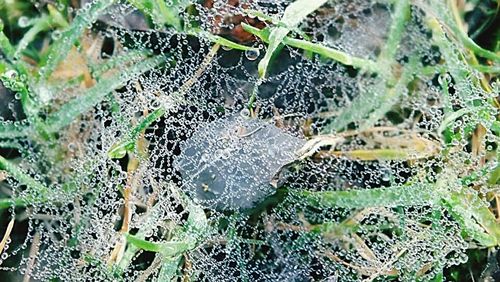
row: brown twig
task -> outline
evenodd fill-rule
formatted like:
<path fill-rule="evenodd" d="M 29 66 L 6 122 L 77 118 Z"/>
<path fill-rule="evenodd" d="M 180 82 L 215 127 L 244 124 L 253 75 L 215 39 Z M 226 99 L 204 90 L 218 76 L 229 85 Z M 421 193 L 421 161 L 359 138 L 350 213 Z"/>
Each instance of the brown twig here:
<path fill-rule="evenodd" d="M 36 232 L 33 238 L 33 240 L 30 248 L 28 261 L 25 274 L 23 278 L 23 282 L 29 282 L 30 280 L 31 274 L 35 263 L 39 248 L 40 244 L 40 233 Z"/>
<path fill-rule="evenodd" d="M 2 254 L 5 247 L 6 243 L 10 237 L 10 234 L 13 228 L 15 220 L 13 217 L 7 226 L 6 230 L 2 239 L 0 243 L 0 255 Z"/>

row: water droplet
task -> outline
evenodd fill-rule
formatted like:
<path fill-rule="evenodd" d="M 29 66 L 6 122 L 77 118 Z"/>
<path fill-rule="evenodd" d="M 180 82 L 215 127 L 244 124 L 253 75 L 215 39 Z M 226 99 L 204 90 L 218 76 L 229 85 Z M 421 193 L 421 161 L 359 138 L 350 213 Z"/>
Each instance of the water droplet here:
<path fill-rule="evenodd" d="M 260 51 L 257 49 L 250 49 L 245 51 L 245 55 L 247 59 L 252 61 L 256 60 L 259 56 L 260 55 Z"/>
<path fill-rule="evenodd" d="M 25 16 L 22 16 L 18 18 L 18 26 L 21 28 L 25 28 L 29 26 L 30 24 L 29 18 Z"/>
<path fill-rule="evenodd" d="M 61 31 L 57 30 L 54 30 L 51 35 L 51 37 L 53 40 L 57 40 L 60 39 L 62 34 L 61 35 Z"/>
<path fill-rule="evenodd" d="M 15 70 L 9 70 L 5 72 L 4 76 L 7 78 L 12 80 L 16 78 L 18 74 Z"/>
<path fill-rule="evenodd" d="M 452 80 L 450 75 L 447 73 L 443 73 L 445 74 L 442 74 L 438 76 L 438 81 L 440 85 L 441 83 L 441 85 L 445 83 L 449 84 L 451 81 Z"/>
<path fill-rule="evenodd" d="M 240 112 L 240 116 L 244 118 L 249 118 L 250 116 L 250 110 L 246 108 L 242 109 Z"/>

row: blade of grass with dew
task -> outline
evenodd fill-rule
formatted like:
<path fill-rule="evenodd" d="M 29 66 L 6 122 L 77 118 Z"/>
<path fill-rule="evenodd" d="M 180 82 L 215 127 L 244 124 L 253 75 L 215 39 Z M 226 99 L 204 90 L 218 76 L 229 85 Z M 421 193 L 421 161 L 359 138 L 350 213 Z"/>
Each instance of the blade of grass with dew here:
<path fill-rule="evenodd" d="M 17 166 L 8 160 L 1 156 L 0 157 L 0 170 L 6 171 L 9 175 L 15 179 L 20 183 L 26 185 L 31 191 L 36 193 L 37 197 L 21 196 L 17 198 L 9 199 L 0 199 L 0 209 L 7 208 L 13 205 L 16 206 L 23 206 L 27 204 L 43 202 L 47 200 L 47 197 L 50 192 L 50 189 L 27 174 L 23 171 Z"/>
<path fill-rule="evenodd" d="M 148 56 L 153 55 L 153 54 L 144 50 L 132 50 L 124 54 L 115 55 L 104 62 L 99 64 L 95 64 L 90 66 L 92 76 L 99 80 L 102 75 L 108 71 L 114 68 L 120 67 L 120 68 L 124 66 L 144 59 Z"/>
<path fill-rule="evenodd" d="M 414 74 L 419 72 L 419 64 L 416 57 L 412 56 L 409 60 L 409 63 L 405 66 L 402 74 L 395 85 L 391 87 L 387 87 L 384 93 L 377 98 L 375 103 L 370 104 L 366 109 L 369 113 L 367 117 L 360 120 L 360 124 L 357 130 L 363 131 L 371 127 L 380 119 L 395 105 L 400 101 L 402 96 L 405 95 L 408 90 L 407 85 L 412 81 Z M 348 111 L 349 109 L 344 109 L 344 111 Z M 351 109 L 353 111 L 356 109 Z"/>
<path fill-rule="evenodd" d="M 387 207 L 433 205 L 436 200 L 436 194 L 433 189 L 432 184 L 417 184 L 412 185 L 396 186 L 381 188 L 342 191 L 329 191 L 317 192 L 303 191 L 298 194 L 300 198 L 304 199 L 310 204 L 317 207 L 335 207 L 355 209 L 374 207 Z"/>
<path fill-rule="evenodd" d="M 144 219 L 141 223 L 139 230 L 134 236 L 139 239 L 144 239 L 146 234 L 153 230 L 161 219 L 162 211 L 164 207 L 167 202 L 163 202 L 164 200 L 156 203 L 153 207 L 149 209 L 144 217 Z M 131 244 L 127 248 L 124 254 L 121 259 L 117 264 L 118 268 L 125 271 L 131 262 L 134 256 L 139 249 L 136 245 Z M 170 189 L 174 192 L 173 184 L 166 184 L 170 185 Z"/>
<path fill-rule="evenodd" d="M 346 128 L 351 123 L 365 119 L 370 112 L 379 104 L 378 99 L 378 93 L 383 93 L 387 90 L 385 80 L 378 80 L 375 84 L 364 87 L 360 90 L 364 91 L 356 96 L 353 100 L 348 106 L 343 107 L 342 111 L 335 119 L 331 120 L 324 126 L 322 130 L 322 134 L 330 134 L 335 131 L 339 131 Z"/>
<path fill-rule="evenodd" d="M 48 4 L 47 7 L 48 12 L 49 10 L 49 15 L 51 16 L 53 23 L 62 28 L 66 28 L 69 27 L 69 24 L 65 18 L 58 9 L 51 4 Z"/>
<path fill-rule="evenodd" d="M 361 94 L 355 98 L 350 106 L 343 109 L 339 116 L 332 120 L 323 128 L 322 132 L 327 134 L 344 129 L 352 122 L 362 121 L 361 130 L 371 127 L 380 118 L 397 102 L 404 91 L 412 76 L 418 62 L 415 58 L 411 59 L 400 78 L 396 78 L 388 70 L 380 72 L 381 77 L 381 81 L 367 89 L 364 95 Z M 382 70 L 381 66 L 391 66 L 396 64 L 394 58 L 398 49 L 398 46 L 402 38 L 406 23 L 410 15 L 410 4 L 408 0 L 396 1 L 393 13 L 394 17 L 391 24 L 387 41 L 382 50 L 377 61 L 378 69 Z M 385 93 L 381 95 L 378 93 Z"/>
<path fill-rule="evenodd" d="M 16 50 L 11 44 L 9 40 L 3 32 L 3 23 L 0 19 L 0 30 L 2 30 L 0 33 L 0 49 L 6 57 L 10 63 L 4 61 L 0 63 L 0 68 L 2 72 L 5 72 L 7 68 L 17 71 L 16 84 L 20 87 L 21 97 L 21 102 L 26 115 L 29 116 L 36 114 L 37 110 L 29 94 L 31 87 L 27 87 L 32 81 L 32 76 L 28 73 L 26 64 L 22 61 L 18 60 L 15 55 L 16 54 Z"/>
<path fill-rule="evenodd" d="M 0 139 L 13 139 L 25 137 L 30 135 L 32 131 L 31 130 L 28 126 L 19 124 L 18 123 L 8 122 L 0 122 Z"/>
<path fill-rule="evenodd" d="M 123 85 L 131 79 L 159 65 L 166 60 L 164 57 L 154 57 L 145 60 L 134 65 L 107 79 L 102 80 L 88 90 L 83 94 L 65 104 L 56 112 L 48 116 L 44 126 L 46 131 L 52 133 L 58 132 L 62 128 L 72 123 L 77 117 L 86 112 L 99 103 L 111 92 Z"/>
<path fill-rule="evenodd" d="M 16 50 L 14 54 L 14 58 L 20 57 L 22 53 L 35 38 L 41 32 L 48 30 L 53 24 L 52 18 L 48 15 L 45 14 L 35 20 L 33 25 L 23 36 L 19 42 L 17 46 Z"/>
<path fill-rule="evenodd" d="M 177 12 L 184 7 L 190 2 L 186 1 L 169 1 L 169 5 L 163 0 L 129 0 L 128 2 L 146 15 L 150 15 L 154 23 L 161 25 L 166 24 L 172 26 L 177 30 L 181 32 L 182 28 L 181 18 Z"/>
<path fill-rule="evenodd" d="M 388 62 L 392 65 L 401 40 L 404 32 L 406 22 L 410 19 L 410 0 L 399 0 L 394 2 L 394 12 L 391 14 L 393 17 L 388 33 L 388 38 L 380 53 L 378 61 L 383 64 Z"/>
<path fill-rule="evenodd" d="M 187 32 L 187 33 L 191 35 L 203 37 L 212 42 L 213 43 L 218 44 L 222 46 L 242 51 L 253 50 L 257 50 L 257 48 L 252 47 L 239 44 L 217 35 L 215 35 L 209 32 L 203 31 L 199 29 L 193 29 Z"/>
<path fill-rule="evenodd" d="M 312 206 L 327 208 L 346 208 L 355 209 L 375 207 L 421 206 L 438 204 L 443 205 L 452 212 L 453 217 L 458 221 L 467 234 L 484 246 L 490 247 L 498 244 L 498 227 L 493 227 L 497 224 L 488 216 L 484 216 L 486 211 L 482 210 L 471 213 L 471 208 L 464 204 L 460 204 L 456 193 L 452 193 L 451 200 L 442 200 L 439 189 L 434 188 L 434 184 L 416 184 L 383 188 L 343 191 L 331 191 L 317 192 L 303 191 L 298 193 L 298 196 L 303 199 Z M 493 235 L 487 232 L 480 226 L 484 224 L 490 229 L 494 230 Z M 473 213 L 475 219 L 480 218 L 477 224 L 472 215 Z"/>
<path fill-rule="evenodd" d="M 126 234 L 125 236 L 128 243 L 132 244 L 141 249 L 146 251 L 162 253 L 165 256 L 171 257 L 175 256 L 184 252 L 188 249 L 189 244 L 185 242 L 181 241 L 177 242 L 172 241 L 166 242 L 152 242 L 142 239 L 130 234 Z"/>
<path fill-rule="evenodd" d="M 13 60 L 15 52 L 15 49 L 11 44 L 9 40 L 3 31 L 4 27 L 3 21 L 1 19 L 0 22 L 0 49 L 5 56 L 10 60 Z"/>
<path fill-rule="evenodd" d="M 38 110 L 36 105 L 32 97 L 30 89 L 26 80 L 27 77 L 25 75 L 21 76 L 15 69 L 9 69 L 9 70 L 1 74 L 0 79 L 5 87 L 20 95 L 20 100 L 24 113 L 28 116 L 35 116 Z"/>
<path fill-rule="evenodd" d="M 379 71 L 377 64 L 373 61 L 352 56 L 346 53 L 320 44 L 311 42 L 304 40 L 294 39 L 287 36 L 283 38 L 282 43 L 289 46 L 301 49 L 315 53 L 331 59 L 336 61 L 345 65 L 352 66 L 356 68 L 365 70 L 374 73 L 380 72 Z M 241 23 L 244 30 L 258 37 L 266 43 L 269 43 L 270 32 L 269 28 L 259 29 L 245 23 Z"/>
<path fill-rule="evenodd" d="M 156 120 L 164 115 L 167 111 L 176 106 L 185 102 L 183 97 L 186 91 L 188 91 L 198 79 L 205 71 L 208 66 L 215 56 L 220 46 L 219 44 L 215 44 L 210 50 L 199 67 L 195 71 L 193 75 L 181 86 L 177 92 L 175 92 L 168 96 L 169 102 L 164 104 L 159 108 L 155 110 L 147 116 L 123 139 L 113 145 L 108 152 L 108 157 L 112 159 L 115 158 L 120 158 L 124 157 L 126 153 L 134 150 L 135 148 L 136 142 L 140 134 L 150 125 Z"/>
<path fill-rule="evenodd" d="M 434 7 L 438 8 L 439 13 L 443 18 L 447 26 L 449 27 L 462 43 L 465 47 L 471 50 L 476 54 L 484 58 L 490 59 L 494 62 L 499 63 L 500 61 L 500 56 L 493 52 L 485 49 L 475 43 L 459 25 L 460 23 L 456 21 L 461 18 L 460 17 L 456 4 L 451 0 L 447 0 L 445 4 L 440 3 Z M 452 15 L 448 14 L 451 10 Z"/>
<path fill-rule="evenodd" d="M 171 257 L 167 257 L 163 256 L 161 269 L 158 275 L 158 281 L 178 281 L 177 276 L 178 269 L 182 259 L 182 255 L 176 255 L 178 256 Z"/>
<path fill-rule="evenodd" d="M 427 151 L 429 150 L 405 149 L 373 149 L 371 150 L 360 150 L 344 151 L 332 152 L 331 154 L 345 157 L 349 159 L 352 159 L 364 161 L 370 161 L 393 160 L 402 161 L 415 160 L 427 158 L 435 155 L 439 152 Z"/>
<path fill-rule="evenodd" d="M 481 218 L 483 215 L 484 211 L 480 211 L 480 214 L 475 213 L 471 213 L 471 207 L 467 204 L 467 200 L 464 204 L 463 199 L 458 193 L 453 193 L 449 198 L 443 201 L 443 205 L 451 214 L 454 219 L 460 224 L 462 229 L 465 231 L 466 235 L 470 237 L 478 242 L 483 246 L 488 247 L 493 247 L 498 245 L 499 241 L 499 234 L 496 232 L 492 234 L 484 232 L 485 230 L 482 226 L 477 223 L 475 219 L 479 218 L 479 222 L 481 225 Z M 492 223 L 498 226 L 495 219 Z M 487 226 L 490 226 L 489 220 L 487 220 Z"/>
<path fill-rule="evenodd" d="M 286 27 L 279 26 L 271 28 L 268 48 L 264 57 L 258 64 L 258 69 L 259 77 L 264 78 L 266 74 L 270 60 L 280 44 L 290 31 L 299 25 L 304 18 L 327 2 L 326 0 L 297 0 L 289 5 L 285 10 L 280 22 Z"/>
<path fill-rule="evenodd" d="M 470 77 L 467 65 L 464 61 L 454 60 L 446 60 L 445 65 L 446 65 L 446 69 L 451 75 L 456 85 L 460 85 L 461 91 L 457 91 L 457 93 L 464 102 L 473 107 L 470 97 L 475 91 L 472 87 L 473 85 L 470 80 Z M 448 38 L 439 21 L 433 17 L 429 17 L 425 20 L 427 25 L 432 32 L 432 42 L 438 46 L 443 58 L 455 58 L 456 56 L 452 42 Z"/>
<path fill-rule="evenodd" d="M 185 248 L 180 254 L 196 247 L 199 243 L 209 231 L 209 227 L 207 219 L 202 208 L 194 204 L 184 195 L 177 195 L 185 201 L 181 200 L 186 207 L 186 210 L 189 211 L 189 216 L 184 226 L 177 226 L 178 234 L 172 238 L 177 243 L 181 242 L 187 245 L 177 245 L 177 247 Z M 158 202 L 146 216 L 146 222 L 144 222 L 133 239 L 144 240 L 146 234 L 156 226 L 161 214 L 162 205 Z M 136 252 L 142 247 L 137 244 L 142 241 L 135 241 L 136 243 L 130 244 L 122 258 L 118 263 L 118 267 L 124 271 L 128 266 Z M 163 252 L 161 256 L 168 257 L 172 257 L 172 252 Z M 176 194 L 178 193 L 174 186 L 169 184 L 172 191 Z M 155 248 L 159 246 L 142 246 L 147 247 Z"/>
<path fill-rule="evenodd" d="M 123 158 L 128 151 L 134 151 L 136 142 L 142 132 L 154 122 L 165 114 L 166 110 L 163 106 L 148 114 L 136 127 L 134 127 L 127 137 L 113 145 L 108 152 L 108 157 L 112 159 L 117 158 Z"/>
<path fill-rule="evenodd" d="M 488 180 L 488 184 L 493 185 L 498 184 L 500 181 L 500 164 L 496 166 L 496 168 L 491 171 L 490 176 Z"/>
<path fill-rule="evenodd" d="M 469 65 L 474 69 L 480 72 L 484 73 L 488 73 L 496 75 L 500 74 L 500 64 L 494 65 L 486 65 L 474 64 Z"/>
<path fill-rule="evenodd" d="M 98 0 L 96 1 L 92 1 L 91 5 L 87 8 L 81 9 L 76 16 L 71 24 L 66 30 L 62 32 L 61 36 L 58 40 L 54 42 L 49 51 L 45 65 L 40 68 L 40 74 L 39 81 L 46 81 L 59 64 L 67 55 L 71 48 L 89 25 L 93 23 L 104 10 L 113 4 L 117 0 Z"/>

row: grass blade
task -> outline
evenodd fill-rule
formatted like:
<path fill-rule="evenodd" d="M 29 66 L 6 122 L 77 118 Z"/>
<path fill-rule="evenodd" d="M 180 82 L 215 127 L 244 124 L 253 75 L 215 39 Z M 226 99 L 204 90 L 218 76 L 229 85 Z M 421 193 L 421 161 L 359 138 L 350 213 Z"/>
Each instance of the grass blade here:
<path fill-rule="evenodd" d="M 27 31 L 19 42 L 17 46 L 17 48 L 14 54 L 14 58 L 19 58 L 22 53 L 35 38 L 39 33 L 47 30 L 51 27 L 52 23 L 52 21 L 51 17 L 47 15 L 44 15 L 39 18 L 35 20 L 34 25 Z"/>
<path fill-rule="evenodd" d="M 315 53 L 331 59 L 336 61 L 344 65 L 352 66 L 356 68 L 362 69 L 371 72 L 376 73 L 380 71 L 376 63 L 370 60 L 360 58 L 352 56 L 346 53 L 320 44 L 311 42 L 305 40 L 295 39 L 287 36 L 283 38 L 282 43 L 289 46 L 301 49 Z M 270 33 L 269 29 L 267 28 L 261 30 L 250 25 L 242 23 L 244 30 L 258 37 L 266 43 L 269 43 L 269 39 Z"/>
<path fill-rule="evenodd" d="M 436 194 L 433 190 L 432 185 L 426 184 L 415 184 L 408 186 L 396 186 L 384 188 L 365 189 L 359 190 L 337 191 L 312 192 L 308 191 L 303 191 L 299 193 L 299 197 L 304 198 L 311 206 L 327 208 L 334 207 L 355 209 L 375 207 L 417 206 L 434 204 Z"/>
<path fill-rule="evenodd" d="M 86 112 L 99 103 L 110 93 L 115 89 L 121 86 L 136 76 L 149 70 L 161 64 L 165 59 L 162 57 L 153 57 L 138 63 L 116 75 L 110 78 L 102 80 L 82 95 L 63 105 L 59 110 L 48 117 L 45 123 L 45 130 L 50 133 L 54 133 L 58 131 L 62 128 L 70 124 L 80 115 Z"/>
<path fill-rule="evenodd" d="M 6 208 L 13 206 L 23 206 L 30 203 L 36 203 L 48 201 L 47 200 L 50 189 L 27 174 L 14 164 L 9 161 L 0 155 L 0 170 L 4 170 L 9 173 L 9 175 L 18 181 L 18 182 L 27 186 L 31 193 L 27 196 L 21 196 L 16 198 L 6 199 L 0 199 L 0 210 Z M 33 193 L 36 195 L 34 197 Z"/>
<path fill-rule="evenodd" d="M 410 17 L 410 4 L 409 0 L 400 0 L 395 2 L 394 12 L 392 13 L 393 17 L 389 32 L 388 38 L 383 48 L 379 57 L 379 61 L 383 62 L 386 61 L 390 61 L 392 62 L 395 56 L 405 28 L 405 24 Z"/>
<path fill-rule="evenodd" d="M 263 59 L 259 62 L 258 69 L 258 73 L 261 78 L 266 76 L 267 69 L 271 58 L 288 33 L 298 25 L 306 16 L 313 12 L 324 4 L 327 0 L 297 0 L 289 5 L 286 9 L 280 22 L 287 27 L 273 27 L 270 32 L 268 49 Z"/>
<path fill-rule="evenodd" d="M 54 42 L 47 56 L 47 61 L 44 66 L 40 70 L 40 74 L 39 81 L 45 81 L 51 74 L 66 56 L 71 48 L 75 43 L 87 27 L 94 22 L 101 13 L 115 2 L 115 0 L 99 0 L 97 1 L 93 1 L 91 5 L 87 8 L 81 9 L 69 27 L 61 35 L 60 39 Z"/>
<path fill-rule="evenodd" d="M 114 145 L 111 148 L 108 152 L 108 157 L 112 159 L 117 158 L 123 158 L 128 151 L 133 151 L 135 147 L 136 142 L 140 134 L 156 120 L 165 114 L 166 110 L 163 106 L 162 108 L 157 109 L 144 118 L 129 134 L 124 140 L 118 142 Z"/>

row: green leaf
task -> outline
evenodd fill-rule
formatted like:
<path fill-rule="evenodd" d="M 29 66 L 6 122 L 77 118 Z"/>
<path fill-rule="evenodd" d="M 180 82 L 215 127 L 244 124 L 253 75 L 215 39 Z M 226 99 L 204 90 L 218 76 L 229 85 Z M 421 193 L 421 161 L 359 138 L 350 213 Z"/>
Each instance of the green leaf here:
<path fill-rule="evenodd" d="M 259 75 L 261 78 L 266 76 L 267 69 L 271 58 L 283 40 L 292 29 L 296 28 L 301 21 L 308 15 L 316 10 L 328 1 L 325 0 L 297 0 L 289 5 L 285 10 L 282 18 L 281 19 L 281 23 L 286 27 L 280 26 L 272 28 L 269 37 L 269 45 L 266 53 L 263 59 L 259 62 L 258 69 Z"/>

